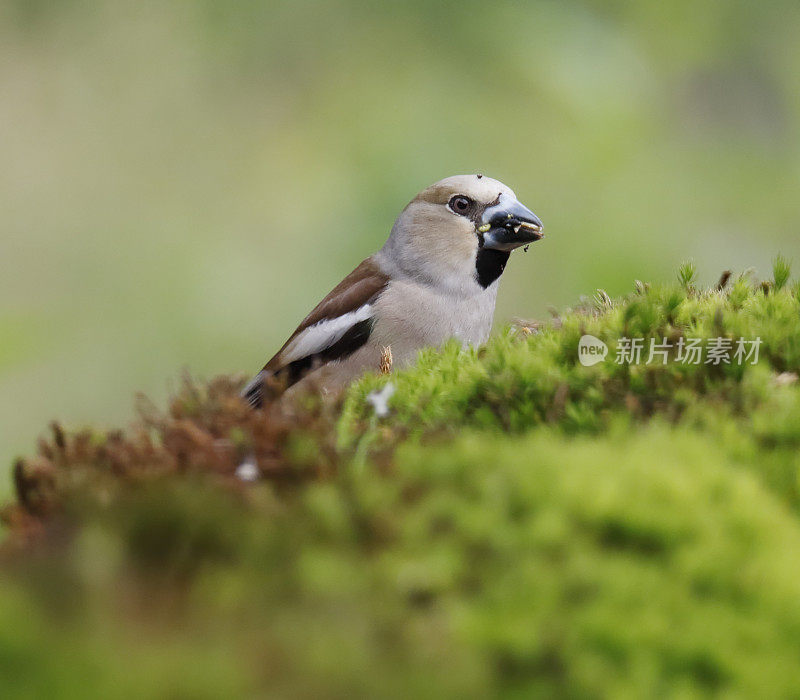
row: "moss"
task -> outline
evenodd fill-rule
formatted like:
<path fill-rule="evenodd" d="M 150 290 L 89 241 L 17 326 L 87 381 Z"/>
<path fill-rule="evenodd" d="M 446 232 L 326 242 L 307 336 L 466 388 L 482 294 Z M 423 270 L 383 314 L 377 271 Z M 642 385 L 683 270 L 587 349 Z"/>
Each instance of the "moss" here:
<path fill-rule="evenodd" d="M 714 290 L 688 295 L 672 286 L 650 289 L 643 295 L 635 294 L 606 308 L 577 309 L 527 335 L 508 328 L 480 350 L 463 351 L 454 343 L 441 352 L 424 352 L 416 368 L 395 374 L 390 380 L 399 388 L 393 404 L 398 420 L 418 426 L 453 425 L 487 421 L 489 408 L 493 426 L 521 432 L 542 421 L 576 427 L 563 412 L 551 412 L 558 388 L 567 387 L 565 406 L 585 404 L 590 409 L 629 407 L 638 399 L 639 416 L 682 408 L 675 400 L 686 387 L 700 400 L 722 398 L 735 402 L 744 398 L 741 390 L 749 374 L 766 367 L 775 372 L 796 371 L 800 366 L 800 303 L 787 289 L 767 295 L 749 286 L 743 298 L 741 280 L 727 293 Z M 688 364 L 675 361 L 677 351 L 671 350 L 672 361 L 663 365 L 658 357 L 646 365 L 650 339 L 668 339 L 674 347 L 682 337 L 706 340 L 719 337 L 732 341 L 734 352 L 739 338 L 761 338 L 758 364 Z M 583 334 L 591 334 L 609 344 L 609 359 L 589 369 L 578 364 L 578 341 Z M 365 394 L 389 380 L 384 377 L 367 376 L 351 391 L 344 421 L 361 420 L 368 411 L 363 399 Z M 615 360 L 622 337 L 640 337 L 645 340 L 640 365 L 616 364 Z"/>
<path fill-rule="evenodd" d="M 18 502 L 7 505 L 0 605 L 0 656 L 5 662 L 4 695 L 123 696 L 287 695 L 296 697 L 677 696 L 794 696 L 800 686 L 800 582 L 800 457 L 800 301 L 779 263 L 767 288 L 743 276 L 702 291 L 688 266 L 670 286 L 638 284 L 630 296 L 616 300 L 601 292 L 547 323 L 521 323 L 498 333 L 483 349 L 464 350 L 455 344 L 422 353 L 415 368 L 362 378 L 337 402 L 305 401 L 299 409 L 277 403 L 252 413 L 237 400 L 238 381 L 222 378 L 206 385 L 187 381 L 164 413 L 141 401 L 139 422 L 124 432 L 69 431 L 55 423 L 36 455 L 15 467 Z M 615 363 L 621 337 L 763 339 L 756 364 Z M 587 333 L 606 342 L 607 360 L 586 368 L 578 360 L 578 342 Z M 377 417 L 365 396 L 390 381 L 395 387 L 388 417 Z M 237 465 L 253 459 L 262 478 L 250 485 L 236 479 Z"/>
<path fill-rule="evenodd" d="M 570 440 L 549 431 L 510 440 L 488 440 L 482 435 L 469 435 L 442 449 L 403 448 L 398 458 L 397 497 L 382 505 L 404 526 L 395 535 L 397 565 L 386 581 L 400 580 L 409 567 L 421 577 L 414 585 L 428 587 L 438 606 L 461 611 L 459 633 L 479 649 L 499 689 L 566 691 L 568 695 L 598 694 L 650 696 L 688 684 L 698 690 L 734 688 L 748 696 L 770 686 L 778 696 L 799 687 L 800 678 L 792 668 L 800 619 L 796 574 L 800 529 L 795 515 L 751 475 L 735 468 L 721 449 L 713 449 L 696 433 L 659 424 L 636 435 Z M 425 563 L 435 552 L 446 552 L 447 569 L 436 577 Z"/>

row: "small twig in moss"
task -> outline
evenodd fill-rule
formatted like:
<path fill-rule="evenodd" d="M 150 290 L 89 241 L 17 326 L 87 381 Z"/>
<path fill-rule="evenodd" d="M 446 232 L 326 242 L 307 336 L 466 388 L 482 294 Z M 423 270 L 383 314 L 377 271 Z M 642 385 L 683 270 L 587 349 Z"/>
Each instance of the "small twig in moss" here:
<path fill-rule="evenodd" d="M 391 347 L 390 345 L 382 348 L 380 363 L 380 372 L 385 375 L 391 373 L 392 369 L 393 361 L 393 357 Z"/>
<path fill-rule="evenodd" d="M 725 270 L 721 275 L 719 280 L 716 286 L 716 291 L 723 291 L 727 286 L 729 282 L 732 275 L 732 270 Z"/>

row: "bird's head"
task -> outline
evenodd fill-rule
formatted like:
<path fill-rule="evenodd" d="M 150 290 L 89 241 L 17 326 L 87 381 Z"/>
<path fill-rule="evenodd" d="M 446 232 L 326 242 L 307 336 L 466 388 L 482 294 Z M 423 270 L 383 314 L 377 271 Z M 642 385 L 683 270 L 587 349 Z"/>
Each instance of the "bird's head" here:
<path fill-rule="evenodd" d="M 418 194 L 399 215 L 382 252 L 405 273 L 434 283 L 462 287 L 469 281 L 477 281 L 484 287 L 499 277 L 512 250 L 539 240 L 543 237 L 542 224 L 538 217 L 518 201 L 513 191 L 501 182 L 478 174 L 453 176 L 435 183 Z M 488 277 L 480 271 L 489 262 L 492 268 Z"/>

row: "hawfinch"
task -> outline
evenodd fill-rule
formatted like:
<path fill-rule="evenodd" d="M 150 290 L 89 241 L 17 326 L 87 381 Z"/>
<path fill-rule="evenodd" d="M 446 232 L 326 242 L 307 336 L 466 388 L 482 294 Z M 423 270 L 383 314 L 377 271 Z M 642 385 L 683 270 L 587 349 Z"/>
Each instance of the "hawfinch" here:
<path fill-rule="evenodd" d="M 395 366 L 411 363 L 421 348 L 440 345 L 452 337 L 466 346 L 485 343 L 492 325 L 499 280 L 512 250 L 543 238 L 541 220 L 518 201 L 513 191 L 499 181 L 478 174 L 455 176 L 441 180 L 419 193 L 400 213 L 383 248 L 365 260 L 327 295 L 309 314 L 265 367 L 243 390 L 243 396 L 253 407 L 261 407 L 265 383 L 270 377 L 286 388 L 306 378 L 326 390 L 340 387 L 370 368 L 377 370 L 389 353 Z"/>

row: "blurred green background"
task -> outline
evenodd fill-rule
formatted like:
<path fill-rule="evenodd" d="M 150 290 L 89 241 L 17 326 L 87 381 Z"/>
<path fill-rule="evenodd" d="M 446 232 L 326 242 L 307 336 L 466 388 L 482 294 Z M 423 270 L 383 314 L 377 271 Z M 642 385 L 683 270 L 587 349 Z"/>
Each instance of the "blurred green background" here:
<path fill-rule="evenodd" d="M 541 316 L 600 286 L 613 295 L 629 289 L 634 278 L 666 279 L 683 259 L 694 258 L 705 282 L 724 269 L 754 267 L 765 276 L 776 251 L 797 259 L 800 248 L 800 6 L 795 2 L 509 2 L 369 3 L 350 0 L 311 2 L 1 0 L 0 9 L 0 457 L 3 473 L 13 454 L 29 450 L 48 419 L 59 416 L 72 424 L 121 422 L 132 415 L 132 395 L 138 389 L 159 400 L 183 367 L 201 375 L 257 370 L 310 308 L 364 257 L 380 246 L 398 212 L 419 189 L 448 174 L 481 171 L 507 183 L 545 222 L 548 239 L 512 261 L 501 288 L 497 320 Z"/>

